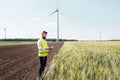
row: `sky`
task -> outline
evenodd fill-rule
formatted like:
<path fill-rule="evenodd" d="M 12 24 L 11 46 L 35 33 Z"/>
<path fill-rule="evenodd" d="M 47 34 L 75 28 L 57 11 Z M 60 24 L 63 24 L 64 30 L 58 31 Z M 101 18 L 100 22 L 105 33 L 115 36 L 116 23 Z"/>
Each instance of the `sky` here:
<path fill-rule="evenodd" d="M 120 39 L 120 0 L 59 0 L 59 9 L 61 14 L 60 15 L 60 38 L 70 39 L 87 40 L 99 40 L 100 38 L 100 32 L 101 34 L 101 39 L 104 40 L 116 39 Z M 45 29 L 48 33 L 48 38 L 56 38 L 57 36 L 56 32 L 57 30 L 56 18 L 56 14 L 54 14 L 50 16 L 48 15 L 50 14 L 56 10 L 57 6 L 57 0 L 0 0 L 0 39 L 3 39 L 4 37 L 4 28 L 8 29 L 7 30 L 7 38 L 38 38 L 41 36 L 41 32 Z"/>

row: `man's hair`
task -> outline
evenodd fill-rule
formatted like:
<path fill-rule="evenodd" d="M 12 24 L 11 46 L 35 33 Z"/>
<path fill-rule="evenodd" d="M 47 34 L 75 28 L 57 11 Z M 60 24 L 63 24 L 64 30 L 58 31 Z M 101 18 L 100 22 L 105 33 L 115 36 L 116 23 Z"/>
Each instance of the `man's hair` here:
<path fill-rule="evenodd" d="M 47 31 L 43 31 L 42 33 L 47 34 Z"/>

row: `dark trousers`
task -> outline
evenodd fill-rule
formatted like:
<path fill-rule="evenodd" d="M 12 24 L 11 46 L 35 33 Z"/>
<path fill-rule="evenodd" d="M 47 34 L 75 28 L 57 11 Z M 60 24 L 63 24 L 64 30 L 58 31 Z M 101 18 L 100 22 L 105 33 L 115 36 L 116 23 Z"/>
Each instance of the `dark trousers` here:
<path fill-rule="evenodd" d="M 39 76 L 40 77 L 45 68 L 47 60 L 47 57 L 39 57 L 40 63 Z"/>

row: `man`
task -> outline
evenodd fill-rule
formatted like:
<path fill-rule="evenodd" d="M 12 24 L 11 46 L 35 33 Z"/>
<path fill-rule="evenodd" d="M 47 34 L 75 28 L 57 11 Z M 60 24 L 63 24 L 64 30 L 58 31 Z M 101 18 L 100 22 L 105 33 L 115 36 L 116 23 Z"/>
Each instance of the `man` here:
<path fill-rule="evenodd" d="M 52 50 L 54 48 L 52 47 L 48 47 L 48 45 L 46 41 L 47 33 L 46 31 L 43 31 L 41 35 L 42 37 L 38 40 L 37 44 L 38 48 L 38 54 L 40 62 L 39 76 L 40 77 L 45 68 L 47 60 L 47 58 L 49 50 Z"/>

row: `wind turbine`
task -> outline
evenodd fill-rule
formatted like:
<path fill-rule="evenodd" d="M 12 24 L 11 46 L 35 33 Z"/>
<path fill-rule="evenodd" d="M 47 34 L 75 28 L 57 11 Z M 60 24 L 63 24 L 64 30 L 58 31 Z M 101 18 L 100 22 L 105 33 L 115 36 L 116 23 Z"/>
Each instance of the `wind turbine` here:
<path fill-rule="evenodd" d="M 4 27 L 4 31 L 5 39 L 6 41 L 6 27 Z"/>
<path fill-rule="evenodd" d="M 101 42 L 101 32 L 99 32 L 100 40 Z"/>
<path fill-rule="evenodd" d="M 49 14 L 52 15 L 56 13 L 57 13 L 57 41 L 59 41 L 59 12 L 60 14 L 58 6 L 58 0 L 57 1 L 57 8 L 53 13 Z"/>

